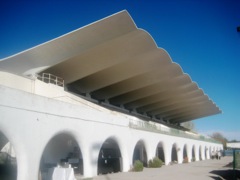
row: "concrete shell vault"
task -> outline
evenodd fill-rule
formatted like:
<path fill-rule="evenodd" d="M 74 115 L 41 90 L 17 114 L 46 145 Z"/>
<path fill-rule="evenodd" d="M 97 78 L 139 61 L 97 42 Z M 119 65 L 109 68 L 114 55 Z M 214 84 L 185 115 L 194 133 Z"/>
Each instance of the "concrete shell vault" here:
<path fill-rule="evenodd" d="M 183 72 L 180 66 L 172 61 L 168 53 L 163 48 L 158 48 L 150 34 L 141 29 L 137 28 L 127 11 L 123 11 L 72 32 L 48 42 L 15 55 L 4 59 L 0 63 L 1 69 L 17 74 L 30 76 L 41 73 L 50 73 L 63 78 L 67 87 L 76 93 L 89 96 L 93 99 L 126 109 L 146 116 L 158 120 L 164 120 L 173 123 L 179 123 L 215 114 L 221 113 L 221 111 L 216 105 L 198 86 L 189 76 Z"/>

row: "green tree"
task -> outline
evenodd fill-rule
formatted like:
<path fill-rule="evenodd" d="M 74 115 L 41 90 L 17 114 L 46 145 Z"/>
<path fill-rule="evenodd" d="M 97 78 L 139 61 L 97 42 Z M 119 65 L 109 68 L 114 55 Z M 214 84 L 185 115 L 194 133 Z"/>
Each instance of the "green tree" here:
<path fill-rule="evenodd" d="M 192 131 L 197 131 L 195 129 L 195 125 L 193 121 L 189 121 L 181 123 L 181 127 L 182 126 Z"/>
<path fill-rule="evenodd" d="M 223 145 L 224 149 L 226 149 L 226 144 L 228 141 L 222 134 L 218 132 L 215 132 L 211 135 L 209 136 L 217 141 L 221 142 Z"/>

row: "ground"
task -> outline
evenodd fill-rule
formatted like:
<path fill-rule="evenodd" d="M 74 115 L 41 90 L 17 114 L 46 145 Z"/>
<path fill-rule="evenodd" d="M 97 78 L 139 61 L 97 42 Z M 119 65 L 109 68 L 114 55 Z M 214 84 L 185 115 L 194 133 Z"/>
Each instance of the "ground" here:
<path fill-rule="evenodd" d="M 223 180 L 221 179 L 230 180 L 234 180 L 234 175 L 231 164 L 233 158 L 228 156 L 222 158 L 219 160 L 213 159 L 215 160 L 207 160 L 189 163 L 182 164 L 178 164 L 166 166 L 162 166 L 161 168 L 144 168 L 144 172 L 133 172 L 119 173 L 103 175 L 98 176 L 93 178 L 93 180 L 131 180 L 135 179 L 142 180 L 146 180 L 150 179 L 153 180 L 166 179 L 170 180 L 183 179 L 206 180 Z M 236 173 L 236 177 L 240 179 L 240 172 L 239 169 Z"/>

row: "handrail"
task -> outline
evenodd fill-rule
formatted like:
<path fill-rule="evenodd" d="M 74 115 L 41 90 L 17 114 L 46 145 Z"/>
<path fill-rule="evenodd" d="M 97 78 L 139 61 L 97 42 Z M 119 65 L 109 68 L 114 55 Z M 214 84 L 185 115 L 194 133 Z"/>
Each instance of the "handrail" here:
<path fill-rule="evenodd" d="M 49 73 L 42 73 L 42 74 L 37 76 L 38 79 L 46 83 L 50 83 L 61 87 L 64 87 L 64 82 L 63 78 L 53 75 Z"/>
<path fill-rule="evenodd" d="M 129 123 L 129 127 L 135 129 L 137 129 L 147 131 L 164 134 L 167 135 L 181 137 L 197 140 L 198 140 L 215 143 L 221 144 L 221 143 L 209 137 L 206 137 L 200 134 L 193 133 L 191 132 L 187 132 L 180 130 L 168 127 L 162 126 L 161 124 L 151 123 L 144 121 L 137 121 L 131 120 Z"/>

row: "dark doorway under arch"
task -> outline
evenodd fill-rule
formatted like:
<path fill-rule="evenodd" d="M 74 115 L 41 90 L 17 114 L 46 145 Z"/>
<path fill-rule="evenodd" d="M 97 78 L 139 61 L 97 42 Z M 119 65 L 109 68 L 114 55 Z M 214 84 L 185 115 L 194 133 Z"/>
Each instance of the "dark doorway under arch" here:
<path fill-rule="evenodd" d="M 187 145 L 184 145 L 183 152 L 183 163 L 188 163 L 189 162 L 187 152 Z"/>
<path fill-rule="evenodd" d="M 147 167 L 147 156 L 145 147 L 143 141 L 139 140 L 141 141 L 138 141 L 134 149 L 133 158 L 133 165 L 135 161 L 138 160 L 139 160 L 143 163 L 144 167 Z"/>
<path fill-rule="evenodd" d="M 103 174 L 121 172 L 122 170 L 122 162 L 121 153 L 119 147 L 117 143 L 114 139 L 108 138 L 103 144 L 100 150 L 98 158 L 98 174 Z"/>
<path fill-rule="evenodd" d="M 163 147 L 163 143 L 159 142 L 161 143 L 158 143 L 158 145 L 156 149 L 156 157 L 158 157 L 161 161 L 165 163 L 165 156 Z"/>
<path fill-rule="evenodd" d="M 207 159 L 207 154 L 208 148 L 206 146 L 204 152 L 205 150 L 205 159 Z"/>
<path fill-rule="evenodd" d="M 201 162 L 202 158 L 202 149 L 200 145 L 199 150 L 199 159 Z"/>
<path fill-rule="evenodd" d="M 209 147 L 209 156 L 212 160 L 212 147 Z"/>
<path fill-rule="evenodd" d="M 192 162 L 195 162 L 196 161 L 195 150 L 195 146 L 193 146 L 192 149 Z"/>
<path fill-rule="evenodd" d="M 171 157 L 171 162 L 176 164 L 177 163 L 178 163 L 177 151 L 177 147 L 176 144 L 173 144 L 172 148 Z"/>
<path fill-rule="evenodd" d="M 7 180 L 13 180 L 17 179 L 17 160 L 15 154 L 15 152 L 12 146 L 12 145 L 4 134 L 0 131 L 0 179 Z"/>
<path fill-rule="evenodd" d="M 82 154 L 77 142 L 76 141 L 71 135 L 64 133 L 63 134 L 59 134 L 54 137 L 50 140 L 46 146 L 42 155 L 40 166 L 40 176 L 42 180 L 48 179 L 50 177 L 51 179 L 51 174 L 48 173 L 58 166 L 65 168 L 69 168 L 69 167 L 73 168 L 75 177 L 83 175 L 83 161 Z"/>

